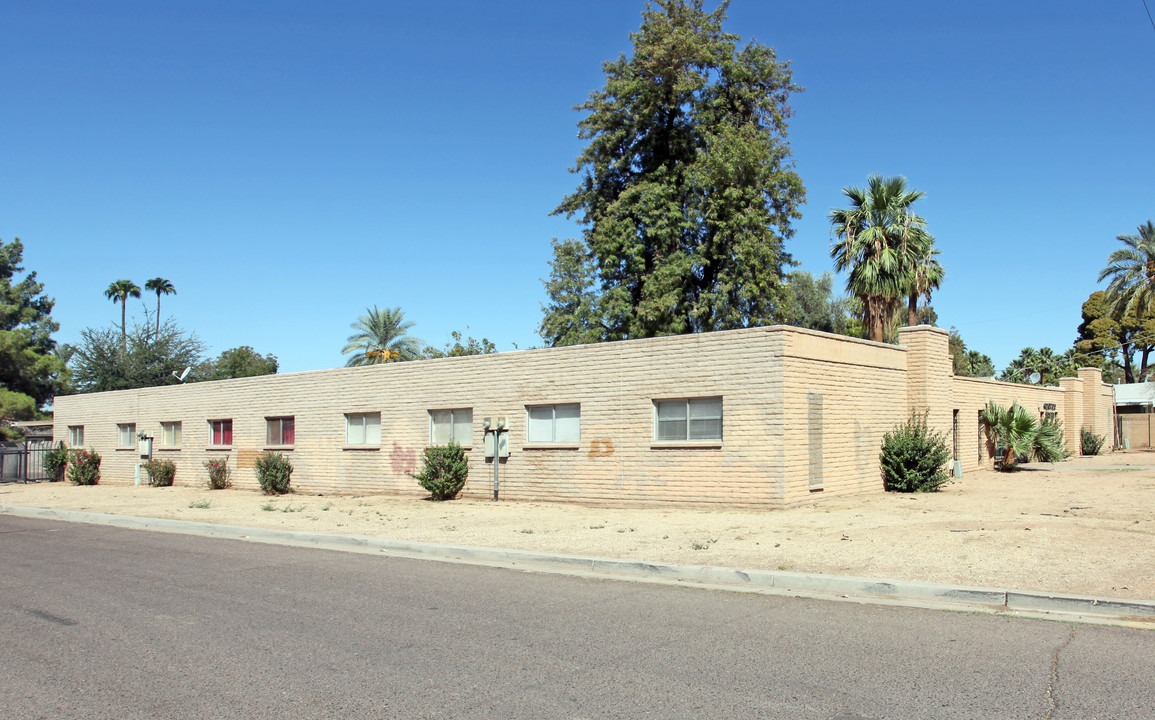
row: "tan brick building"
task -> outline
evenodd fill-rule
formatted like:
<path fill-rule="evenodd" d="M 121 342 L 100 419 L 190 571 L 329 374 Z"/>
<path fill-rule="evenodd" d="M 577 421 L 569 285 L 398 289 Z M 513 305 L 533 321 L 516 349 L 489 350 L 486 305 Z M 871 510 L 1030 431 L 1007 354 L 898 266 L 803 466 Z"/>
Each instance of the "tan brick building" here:
<path fill-rule="evenodd" d="M 493 470 L 484 450 L 483 418 L 507 417 L 509 456 L 500 465 L 501 499 L 690 505 L 781 507 L 807 502 L 816 496 L 882 492 L 878 460 L 881 437 L 915 410 L 928 410 L 932 424 L 947 435 L 964 470 L 991 462 L 977 414 L 988 400 L 1056 414 L 1065 421 L 1069 448 L 1077 452 L 1080 427 L 1111 437 L 1113 396 L 1097 369 L 1084 369 L 1055 389 L 952 377 L 946 331 L 924 326 L 900 329 L 900 345 L 888 345 L 789 327 L 774 327 L 308 372 L 55 398 L 55 440 L 93 448 L 103 456 L 102 483 L 132 483 L 139 460 L 137 433 L 153 436 L 153 456 L 172 459 L 177 465 L 176 484 L 197 485 L 208 479 L 202 463 L 210 458 L 228 457 L 237 486 L 256 487 L 253 463 L 264 450 L 284 451 L 295 467 L 293 485 L 302 491 L 424 494 L 411 477 L 424 447 L 453 439 L 469 449 L 470 476 L 465 495 L 491 497 Z"/>

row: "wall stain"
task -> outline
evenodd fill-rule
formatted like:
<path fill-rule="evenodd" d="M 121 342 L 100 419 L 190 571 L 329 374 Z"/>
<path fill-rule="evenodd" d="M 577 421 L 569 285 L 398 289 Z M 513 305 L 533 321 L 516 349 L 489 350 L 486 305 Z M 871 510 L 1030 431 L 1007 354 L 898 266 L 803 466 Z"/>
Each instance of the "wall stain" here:
<path fill-rule="evenodd" d="M 590 458 L 607 457 L 612 456 L 615 452 L 612 439 L 608 438 L 601 438 L 592 440 L 588 456 Z"/>
<path fill-rule="evenodd" d="M 391 463 L 392 469 L 395 474 L 409 474 L 416 470 L 418 454 L 416 450 L 408 449 L 402 447 L 394 440 L 391 455 Z"/>

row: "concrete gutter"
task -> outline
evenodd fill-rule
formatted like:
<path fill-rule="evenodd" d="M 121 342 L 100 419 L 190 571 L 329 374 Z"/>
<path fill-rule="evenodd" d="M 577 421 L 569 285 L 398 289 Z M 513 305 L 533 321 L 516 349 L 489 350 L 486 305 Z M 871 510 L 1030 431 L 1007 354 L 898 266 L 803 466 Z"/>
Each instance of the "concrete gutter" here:
<path fill-rule="evenodd" d="M 1 505 L 0 514 L 258 542 L 263 543 L 461 563 L 576 576 L 721 589 L 733 591 L 980 612 L 1135 626 L 1155 629 L 1155 600 L 1134 600 L 916 582 L 763 570 L 754 570 L 578 556 L 491 548 L 402 541 L 358 536 L 264 529 L 177 520 Z"/>

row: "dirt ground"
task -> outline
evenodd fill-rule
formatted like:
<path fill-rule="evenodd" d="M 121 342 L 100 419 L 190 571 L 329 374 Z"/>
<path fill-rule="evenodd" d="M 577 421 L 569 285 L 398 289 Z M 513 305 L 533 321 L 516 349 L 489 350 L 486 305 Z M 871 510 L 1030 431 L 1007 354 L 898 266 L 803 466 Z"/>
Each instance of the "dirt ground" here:
<path fill-rule="evenodd" d="M 825 499 L 811 506 L 776 511 L 655 509 L 472 500 L 443 502 L 383 495 L 292 495 L 271 498 L 249 490 L 179 487 L 164 488 L 109 485 L 78 487 L 64 483 L 0 484 L 0 505 L 29 506 L 406 540 L 753 569 L 769 569 L 1155 600 L 1155 452 L 1132 451 L 1099 457 L 1075 458 L 1056 465 L 1031 464 L 1012 474 L 973 470 L 938 493 Z"/>

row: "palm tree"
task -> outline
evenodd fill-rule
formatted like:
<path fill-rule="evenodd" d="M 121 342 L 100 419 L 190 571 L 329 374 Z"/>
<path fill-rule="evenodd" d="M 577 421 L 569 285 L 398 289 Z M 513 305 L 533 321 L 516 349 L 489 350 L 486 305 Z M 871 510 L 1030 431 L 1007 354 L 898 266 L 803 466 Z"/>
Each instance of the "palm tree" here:
<path fill-rule="evenodd" d="M 925 249 L 928 253 L 916 259 L 912 272 L 911 284 L 908 290 L 908 325 L 913 326 L 918 324 L 917 309 L 917 304 L 920 297 L 924 297 L 928 305 L 932 292 L 940 287 L 945 275 L 945 271 L 941 264 L 933 258 L 941 252 L 929 245 Z"/>
<path fill-rule="evenodd" d="M 375 306 L 350 325 L 356 332 L 348 338 L 343 354 L 355 353 L 347 360 L 346 367 L 377 364 L 396 360 L 411 360 L 419 358 L 421 341 L 416 338 L 407 335 L 407 331 L 415 325 L 412 321 L 405 321 L 400 307 L 381 310 Z"/>
<path fill-rule="evenodd" d="M 927 294 L 941 282 L 941 266 L 934 260 L 933 237 L 926 231 L 925 220 L 913 212 L 911 206 L 925 194 L 907 187 L 905 177 L 886 178 L 872 174 L 866 188 L 844 188 L 843 192 L 850 201 L 851 208 L 831 210 L 829 217 L 836 242 L 832 244 L 831 255 L 837 271 L 850 270 L 846 289 L 862 301 L 864 322 L 871 340 L 884 341 L 886 328 L 890 323 L 902 299 Z M 925 264 L 922 283 L 916 268 Z"/>
<path fill-rule="evenodd" d="M 110 284 L 104 293 L 106 298 L 110 299 L 115 303 L 119 302 L 122 307 L 122 352 L 127 354 L 126 313 L 126 302 L 128 297 L 141 298 L 141 290 L 136 284 L 129 280 L 121 279 Z"/>
<path fill-rule="evenodd" d="M 1149 219 L 1146 224 L 1138 226 L 1138 235 L 1119 234 L 1116 239 L 1126 247 L 1113 251 L 1108 259 L 1108 265 L 1100 272 L 1099 281 L 1110 278 L 1107 290 L 1112 315 L 1118 318 L 1131 313 L 1141 317 L 1155 314 L 1155 225 Z"/>
<path fill-rule="evenodd" d="M 145 289 L 149 291 L 154 291 L 157 296 L 157 335 L 159 335 L 160 321 L 160 306 L 162 294 L 176 294 L 175 286 L 168 280 L 160 277 L 151 279 L 146 282 Z"/>

